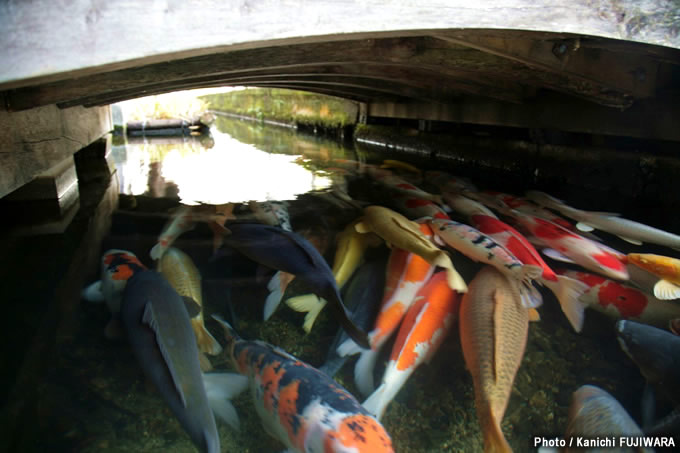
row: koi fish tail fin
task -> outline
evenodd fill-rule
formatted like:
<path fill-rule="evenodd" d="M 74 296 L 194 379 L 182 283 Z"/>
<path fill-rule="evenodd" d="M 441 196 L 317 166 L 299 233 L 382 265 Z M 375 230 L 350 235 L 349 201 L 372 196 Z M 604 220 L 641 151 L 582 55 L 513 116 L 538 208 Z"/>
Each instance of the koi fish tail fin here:
<path fill-rule="evenodd" d="M 485 427 L 484 432 L 484 453 L 512 453 L 512 450 L 503 433 L 502 432 L 499 421 L 492 417 L 490 421 L 490 426 Z"/>
<path fill-rule="evenodd" d="M 88 286 L 82 290 L 81 294 L 82 298 L 90 302 L 97 303 L 104 302 L 104 296 L 102 290 L 102 283 L 100 279 Z"/>
<path fill-rule="evenodd" d="M 149 253 L 152 260 L 159 260 L 166 249 L 159 243 L 157 243 L 157 244 L 153 246 Z"/>
<path fill-rule="evenodd" d="M 565 276 L 559 275 L 557 283 L 545 280 L 546 286 L 554 293 L 560 304 L 562 310 L 565 315 L 576 332 L 580 332 L 583 326 L 585 305 L 579 301 L 580 296 L 584 294 L 588 288 L 585 284 L 575 279 Z"/>
<path fill-rule="evenodd" d="M 355 383 L 358 389 L 363 395 L 370 395 L 374 389 L 374 381 L 373 374 L 379 351 L 372 349 L 368 350 L 363 350 L 355 365 L 354 375 Z"/>
<path fill-rule="evenodd" d="M 349 338 L 337 347 L 337 354 L 342 357 L 355 355 L 365 350 L 359 346 L 355 341 Z"/>
<path fill-rule="evenodd" d="M 540 292 L 532 285 L 531 281 L 519 281 L 519 290 L 521 302 L 525 308 L 534 309 L 542 305 L 542 296 Z"/>
<path fill-rule="evenodd" d="M 277 271 L 270 280 L 267 285 L 267 288 L 270 292 L 265 301 L 263 317 L 265 321 L 271 317 L 281 302 L 286 287 L 281 285 L 281 271 Z"/>
<path fill-rule="evenodd" d="M 522 271 L 521 273 L 523 281 L 529 282 L 533 280 L 537 279 L 542 275 L 543 271 L 542 267 L 534 265 L 527 264 L 522 266 Z"/>
<path fill-rule="evenodd" d="M 209 405 L 215 414 L 233 428 L 239 431 L 240 425 L 238 415 L 230 400 L 237 396 L 248 387 L 248 378 L 242 375 L 233 373 L 211 373 L 209 374 L 203 374 L 203 381 Z"/>
<path fill-rule="evenodd" d="M 389 401 L 386 401 L 385 395 L 386 383 L 382 383 L 366 400 L 362 405 L 366 410 L 379 420 L 383 415 Z"/>
<path fill-rule="evenodd" d="M 235 341 L 240 339 L 240 337 L 229 323 L 220 316 L 216 314 L 213 314 L 212 317 L 214 319 L 223 327 L 225 333 L 225 337 L 228 344 L 230 344 Z"/>
<path fill-rule="evenodd" d="M 217 341 L 207 329 L 202 322 L 198 322 L 194 323 L 192 319 L 192 326 L 197 340 L 197 344 L 199 351 L 212 355 L 217 355 L 222 352 L 222 348 L 218 341 Z"/>
<path fill-rule="evenodd" d="M 327 303 L 324 299 L 320 298 L 314 294 L 308 294 L 291 298 L 286 301 L 286 304 L 294 310 L 298 312 L 306 312 L 303 328 L 307 334 L 310 332 L 313 325 L 318 316 Z"/>

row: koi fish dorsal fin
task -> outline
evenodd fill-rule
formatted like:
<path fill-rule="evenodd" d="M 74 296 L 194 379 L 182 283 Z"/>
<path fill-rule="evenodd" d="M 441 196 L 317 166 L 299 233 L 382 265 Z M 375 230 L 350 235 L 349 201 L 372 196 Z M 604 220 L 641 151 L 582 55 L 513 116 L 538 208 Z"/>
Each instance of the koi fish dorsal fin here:
<path fill-rule="evenodd" d="M 181 384 L 175 371 L 170 354 L 165 344 L 156 319 L 151 302 L 146 302 L 142 318 L 142 323 L 147 324 L 154 334 L 157 346 L 163 358 L 170 376 L 178 395 L 178 397 L 182 403 L 183 407 L 187 407 L 186 399 L 183 393 Z"/>

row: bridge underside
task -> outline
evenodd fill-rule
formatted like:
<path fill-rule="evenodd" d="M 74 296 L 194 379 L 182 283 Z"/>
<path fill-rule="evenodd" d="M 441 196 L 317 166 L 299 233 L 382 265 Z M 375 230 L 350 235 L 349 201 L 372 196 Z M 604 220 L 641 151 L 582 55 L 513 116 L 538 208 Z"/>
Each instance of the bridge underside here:
<path fill-rule="evenodd" d="M 9 112 L 55 104 L 60 108 L 101 106 L 136 97 L 192 88 L 224 86 L 248 86 L 292 88 L 342 97 L 365 103 L 369 115 L 546 128 L 672 140 L 680 140 L 678 100 L 680 93 L 680 50 L 603 38 L 554 33 L 496 30 L 439 30 L 426 32 L 383 33 L 323 41 L 220 52 L 127 68 L 0 91 Z M 648 121 L 652 113 L 656 121 Z"/>

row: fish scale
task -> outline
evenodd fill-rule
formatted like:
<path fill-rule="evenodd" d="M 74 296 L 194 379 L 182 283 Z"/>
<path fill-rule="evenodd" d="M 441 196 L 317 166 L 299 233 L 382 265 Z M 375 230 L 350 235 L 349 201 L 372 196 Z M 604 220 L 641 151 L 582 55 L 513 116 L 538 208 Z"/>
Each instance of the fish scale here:
<path fill-rule="evenodd" d="M 177 292 L 181 296 L 190 298 L 198 304 L 201 308 L 198 314 L 191 319 L 191 324 L 197 339 L 198 347 L 201 352 L 216 355 L 220 353 L 222 348 L 212 335 L 205 329 L 203 314 L 203 300 L 200 273 L 191 259 L 187 254 L 176 248 L 170 247 L 162 256 L 159 261 L 158 269 L 166 278 L 171 285 Z"/>
<path fill-rule="evenodd" d="M 469 290 L 463 297 L 460 310 L 460 333 L 465 363 L 472 376 L 475 392 L 475 400 L 478 417 L 484 436 L 485 452 L 512 451 L 502 433 L 500 425 L 509 400 L 514 379 L 523 357 L 527 339 L 529 317 L 527 308 L 522 307 L 517 286 L 492 266 L 484 266 L 470 283 Z"/>

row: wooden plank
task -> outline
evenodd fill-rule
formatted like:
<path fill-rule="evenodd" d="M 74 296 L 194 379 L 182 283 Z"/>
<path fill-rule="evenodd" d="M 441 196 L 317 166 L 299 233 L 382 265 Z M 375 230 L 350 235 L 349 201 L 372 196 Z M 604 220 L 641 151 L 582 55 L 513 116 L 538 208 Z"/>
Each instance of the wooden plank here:
<path fill-rule="evenodd" d="M 159 94 L 175 90 L 182 90 L 212 86 L 232 86 L 245 85 L 249 80 L 251 85 L 261 78 L 275 75 L 282 77 L 295 77 L 314 74 L 320 76 L 329 75 L 364 78 L 393 81 L 433 92 L 445 90 L 482 96 L 510 102 L 520 102 L 526 97 L 534 94 L 531 90 L 503 79 L 457 70 L 453 70 L 445 68 L 438 72 L 428 71 L 420 68 L 396 64 L 380 63 L 366 63 L 359 65 L 355 63 L 337 63 L 332 65 L 314 64 L 299 66 L 295 65 L 283 68 L 237 71 L 232 73 L 188 78 L 178 81 L 162 82 L 104 94 L 98 94 L 57 104 L 61 109 L 79 105 L 98 105 L 118 102 L 138 97 Z M 450 96 L 443 94 L 438 99 Z"/>
<path fill-rule="evenodd" d="M 183 80 L 201 75 L 218 77 L 239 71 L 270 70 L 288 68 L 292 65 L 298 66 L 326 64 L 331 65 L 340 64 L 360 66 L 379 63 L 419 69 L 441 75 L 452 74 L 451 83 L 457 83 L 456 77 L 463 72 L 471 75 L 466 78 L 479 77 L 487 86 L 491 80 L 503 80 L 524 86 L 552 89 L 583 97 L 602 104 L 620 107 L 630 105 L 631 100 L 629 95 L 615 91 L 602 91 L 600 87 L 585 83 L 573 83 L 565 74 L 537 71 L 522 63 L 466 47 L 427 37 L 396 38 L 310 44 L 247 50 L 203 56 L 152 65 L 15 90 L 5 94 L 10 109 L 19 110 L 52 103 L 64 103 L 70 100 L 92 96 L 104 96 L 123 90 L 140 90 L 146 86 L 161 83 L 180 85 Z"/>
<path fill-rule="evenodd" d="M 73 0 L 66 9 L 58 2 L 0 2 L 0 27 L 3 31 L 3 44 L 0 48 L 0 85 L 5 89 L 91 75 L 151 63 L 238 49 L 305 42 L 323 36 L 344 39 L 352 33 L 398 32 L 402 34 L 415 30 L 461 28 L 515 29 L 575 33 L 651 43 L 680 48 L 680 38 L 675 23 L 667 18 L 676 17 L 675 3 L 662 0 L 649 0 L 642 4 L 633 0 L 608 0 L 561 3 L 548 0 L 514 0 L 510 7 L 507 0 L 488 0 L 476 3 L 462 0 L 427 0 L 419 2 L 404 2 L 400 0 L 301 0 L 294 2 L 263 0 L 257 2 L 204 0 L 198 6 L 192 2 L 140 2 L 132 0 Z"/>
<path fill-rule="evenodd" d="M 655 92 L 655 84 L 658 60 L 642 55 L 625 55 L 623 51 L 615 52 L 606 49 L 589 47 L 585 45 L 588 39 L 576 36 L 566 37 L 553 37 L 546 39 L 537 39 L 530 37 L 505 36 L 491 33 L 487 35 L 469 35 L 459 32 L 434 34 L 437 38 L 517 61 L 538 69 L 568 75 L 572 81 L 590 83 L 600 86 L 600 90 L 618 90 L 637 98 L 652 97 Z"/>
<path fill-rule="evenodd" d="M 586 133 L 664 140 L 680 141 L 680 103 L 677 98 L 641 100 L 625 111 L 613 109 L 591 104 L 574 98 L 547 93 L 523 105 L 495 102 L 483 99 L 466 98 L 455 104 L 395 103 L 372 103 L 368 105 L 368 116 L 399 118 L 415 118 L 429 120 L 529 128 L 541 128 Z"/>

